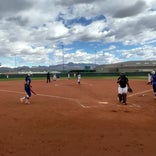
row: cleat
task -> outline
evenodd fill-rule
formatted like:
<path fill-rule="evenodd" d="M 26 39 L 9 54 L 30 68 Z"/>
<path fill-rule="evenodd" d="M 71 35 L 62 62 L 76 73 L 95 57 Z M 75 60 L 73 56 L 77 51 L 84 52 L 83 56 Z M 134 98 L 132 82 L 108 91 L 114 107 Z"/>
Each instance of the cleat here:
<path fill-rule="evenodd" d="M 30 104 L 30 101 L 26 100 L 25 102 L 26 104 Z"/>
<path fill-rule="evenodd" d="M 125 102 L 122 103 L 125 105 L 127 105 L 127 103 Z"/>
<path fill-rule="evenodd" d="M 119 100 L 119 103 L 123 103 L 123 101 L 121 100 Z"/>
<path fill-rule="evenodd" d="M 20 98 L 20 102 L 23 103 L 23 98 Z"/>

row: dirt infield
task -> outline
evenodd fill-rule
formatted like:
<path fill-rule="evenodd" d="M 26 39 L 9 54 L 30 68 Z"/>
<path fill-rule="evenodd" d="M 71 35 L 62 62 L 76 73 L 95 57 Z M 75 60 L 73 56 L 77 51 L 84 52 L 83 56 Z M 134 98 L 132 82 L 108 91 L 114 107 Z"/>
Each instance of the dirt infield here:
<path fill-rule="evenodd" d="M 128 94 L 128 105 L 119 104 L 117 97 L 117 84 L 115 79 L 82 79 L 81 85 L 77 85 L 76 80 L 60 80 L 54 81 L 49 84 L 42 80 L 33 80 L 32 84 L 33 88 L 37 92 L 37 96 L 33 95 L 31 99 L 31 104 L 20 103 L 19 98 L 25 95 L 23 88 L 24 81 L 1 81 L 0 84 L 0 156 L 156 156 L 156 100 L 153 99 L 153 95 L 152 86 L 146 84 L 145 80 L 130 80 L 131 87 L 133 88 L 134 92 Z"/>

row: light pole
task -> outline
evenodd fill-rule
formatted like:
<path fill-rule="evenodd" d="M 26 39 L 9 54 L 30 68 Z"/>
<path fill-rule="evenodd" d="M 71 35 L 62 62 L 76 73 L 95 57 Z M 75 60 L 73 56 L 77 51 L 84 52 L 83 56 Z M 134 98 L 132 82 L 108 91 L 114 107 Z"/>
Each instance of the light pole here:
<path fill-rule="evenodd" d="M 18 53 L 16 53 L 11 56 L 14 56 L 14 71 L 17 72 L 17 57 Z"/>
<path fill-rule="evenodd" d="M 95 67 L 96 65 L 96 53 L 97 53 L 95 49 Z"/>
<path fill-rule="evenodd" d="M 15 55 L 15 69 L 16 67 L 16 53 Z"/>
<path fill-rule="evenodd" d="M 64 70 L 64 45 L 62 45 L 62 58 L 63 68 L 63 72 Z"/>

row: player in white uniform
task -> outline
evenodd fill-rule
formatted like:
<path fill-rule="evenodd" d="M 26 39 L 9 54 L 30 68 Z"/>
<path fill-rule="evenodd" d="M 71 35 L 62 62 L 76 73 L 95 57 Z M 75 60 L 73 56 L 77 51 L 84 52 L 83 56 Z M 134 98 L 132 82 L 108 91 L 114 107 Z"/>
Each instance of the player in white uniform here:
<path fill-rule="evenodd" d="M 148 84 L 147 82 L 148 85 L 152 84 L 152 74 L 150 73 L 148 73 Z"/>
<path fill-rule="evenodd" d="M 68 73 L 68 81 L 70 78 L 70 73 Z"/>
<path fill-rule="evenodd" d="M 81 75 L 79 74 L 78 73 L 77 80 L 78 84 L 80 84 L 81 79 Z"/>
<path fill-rule="evenodd" d="M 55 73 L 53 76 L 53 81 L 56 81 L 57 78 Z"/>

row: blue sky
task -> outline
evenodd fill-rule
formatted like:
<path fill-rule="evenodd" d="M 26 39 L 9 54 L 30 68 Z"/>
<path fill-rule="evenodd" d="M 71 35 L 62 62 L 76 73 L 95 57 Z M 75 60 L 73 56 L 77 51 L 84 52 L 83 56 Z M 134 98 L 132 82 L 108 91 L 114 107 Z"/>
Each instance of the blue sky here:
<path fill-rule="evenodd" d="M 9 67 L 46 65 L 44 66 L 62 64 L 64 59 L 64 63 L 74 62 L 72 63 L 86 63 L 107 64 L 127 61 L 140 60 L 156 60 L 156 0 L 135 0 L 131 1 L 127 0 L 67 0 L 14 0 L 0 0 L 0 63 L 4 66 Z"/>

